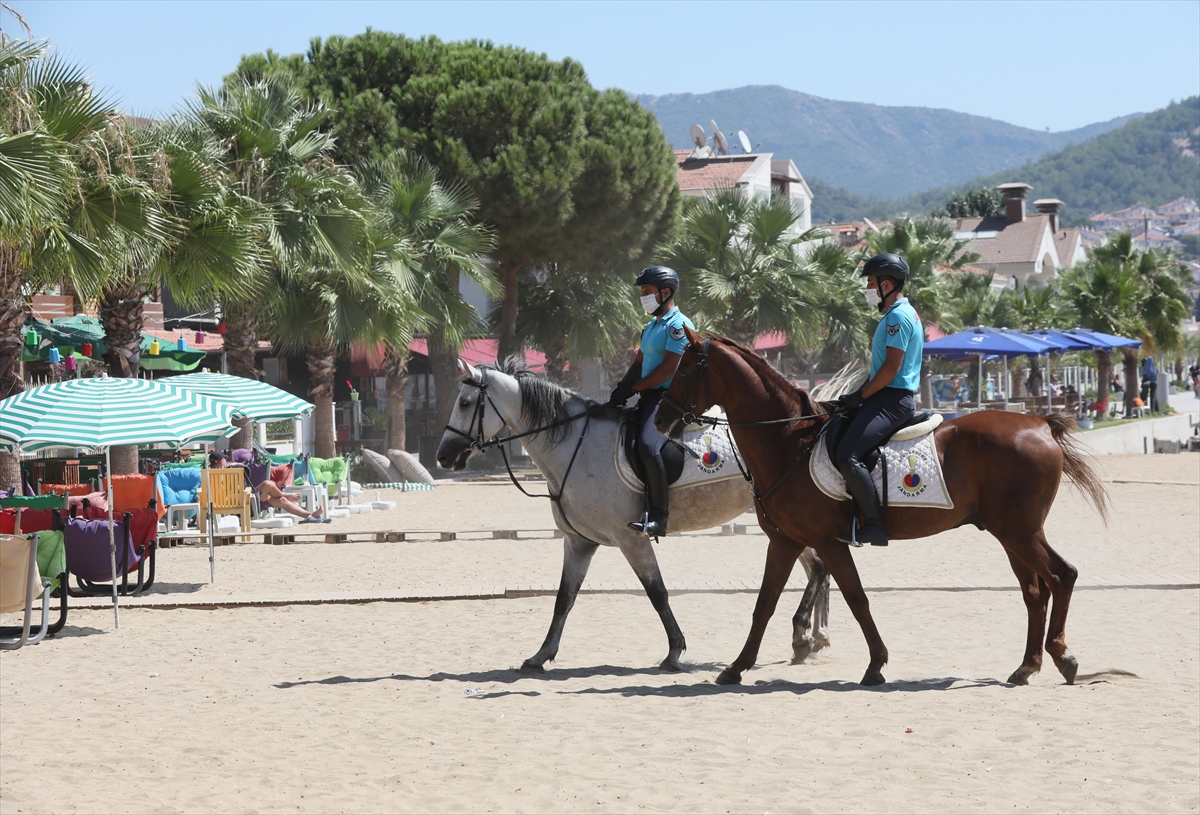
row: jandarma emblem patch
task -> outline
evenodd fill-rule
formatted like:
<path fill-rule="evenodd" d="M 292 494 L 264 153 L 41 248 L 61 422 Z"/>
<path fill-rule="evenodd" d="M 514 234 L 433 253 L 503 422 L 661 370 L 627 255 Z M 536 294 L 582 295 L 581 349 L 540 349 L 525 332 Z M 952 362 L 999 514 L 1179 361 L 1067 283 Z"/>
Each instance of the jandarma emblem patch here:
<path fill-rule="evenodd" d="M 706 434 L 701 437 L 705 447 L 705 452 L 701 455 L 697 461 L 697 466 L 703 471 L 709 473 L 714 473 L 720 470 L 723 466 L 724 462 L 724 458 L 718 451 L 713 449 L 713 440 L 710 435 Z"/>
<path fill-rule="evenodd" d="M 677 327 L 673 326 L 669 328 L 669 334 L 672 339 L 677 340 L 683 339 L 686 336 L 683 327 Z"/>

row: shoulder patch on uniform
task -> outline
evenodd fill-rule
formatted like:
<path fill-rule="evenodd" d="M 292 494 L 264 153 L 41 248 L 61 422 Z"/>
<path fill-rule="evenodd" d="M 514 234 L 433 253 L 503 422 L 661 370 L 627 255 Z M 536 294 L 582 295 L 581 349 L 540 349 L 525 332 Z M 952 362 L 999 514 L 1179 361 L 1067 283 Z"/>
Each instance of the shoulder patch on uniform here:
<path fill-rule="evenodd" d="M 886 330 L 889 335 L 895 335 L 900 329 L 903 323 L 897 323 L 893 325 L 890 324 L 886 325 Z"/>
<path fill-rule="evenodd" d="M 683 326 L 669 326 L 669 335 L 674 340 L 679 340 L 685 338 L 685 331 Z"/>

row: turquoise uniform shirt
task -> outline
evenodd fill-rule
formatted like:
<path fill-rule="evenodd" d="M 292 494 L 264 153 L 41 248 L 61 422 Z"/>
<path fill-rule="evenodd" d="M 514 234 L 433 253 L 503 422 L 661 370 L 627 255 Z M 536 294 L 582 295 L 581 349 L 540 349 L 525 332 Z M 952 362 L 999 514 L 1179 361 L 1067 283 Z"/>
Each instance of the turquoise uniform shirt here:
<path fill-rule="evenodd" d="M 667 351 L 682 354 L 688 343 L 684 327 L 695 330 L 693 323 L 679 311 L 678 307 L 673 307 L 669 312 L 650 321 L 642 331 L 640 346 L 643 357 L 641 375 L 644 379 L 663 362 Z M 658 387 L 669 387 L 674 376 Z"/>
<path fill-rule="evenodd" d="M 915 392 L 919 390 L 923 343 L 923 328 L 919 317 L 906 298 L 901 297 L 886 311 L 875 332 L 872 343 L 871 378 L 881 368 L 885 360 L 888 348 L 898 348 L 904 350 L 904 358 L 898 373 L 886 386 Z"/>

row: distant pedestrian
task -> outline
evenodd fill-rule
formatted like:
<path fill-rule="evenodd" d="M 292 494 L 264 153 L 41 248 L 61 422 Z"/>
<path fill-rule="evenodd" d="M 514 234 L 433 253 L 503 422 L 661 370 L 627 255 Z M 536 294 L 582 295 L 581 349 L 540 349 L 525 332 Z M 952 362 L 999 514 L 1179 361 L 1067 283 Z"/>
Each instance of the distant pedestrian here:
<path fill-rule="evenodd" d="M 1151 413 L 1160 412 L 1157 394 L 1157 384 L 1158 374 L 1152 354 L 1146 357 L 1143 362 L 1141 374 L 1141 398 L 1143 403 L 1150 406 Z"/>

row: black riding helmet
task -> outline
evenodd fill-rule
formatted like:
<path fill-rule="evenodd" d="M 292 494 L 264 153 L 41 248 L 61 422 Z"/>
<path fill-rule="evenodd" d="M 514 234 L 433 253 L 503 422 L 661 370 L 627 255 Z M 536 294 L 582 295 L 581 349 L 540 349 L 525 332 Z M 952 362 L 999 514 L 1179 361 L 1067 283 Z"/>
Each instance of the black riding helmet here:
<path fill-rule="evenodd" d="M 894 253 L 883 253 L 870 258 L 865 264 L 859 276 L 890 277 L 902 281 L 907 280 L 910 275 L 910 269 L 904 257 Z"/>
<path fill-rule="evenodd" d="M 657 265 L 644 268 L 634 282 L 634 286 L 652 285 L 659 289 L 670 288 L 673 296 L 678 293 L 680 285 L 680 278 L 674 270 L 665 266 Z"/>

